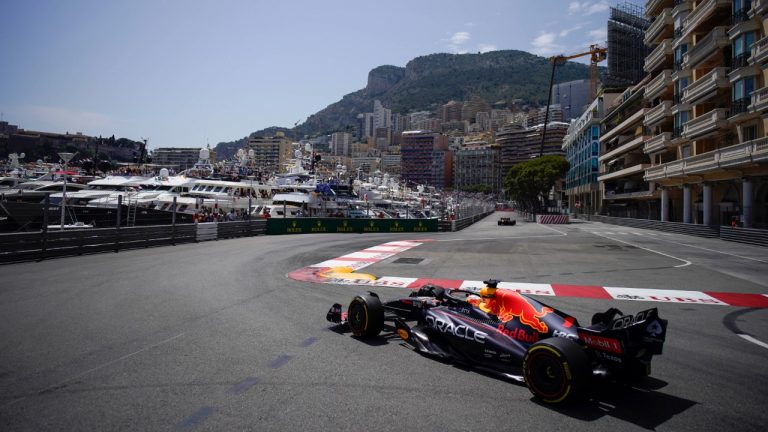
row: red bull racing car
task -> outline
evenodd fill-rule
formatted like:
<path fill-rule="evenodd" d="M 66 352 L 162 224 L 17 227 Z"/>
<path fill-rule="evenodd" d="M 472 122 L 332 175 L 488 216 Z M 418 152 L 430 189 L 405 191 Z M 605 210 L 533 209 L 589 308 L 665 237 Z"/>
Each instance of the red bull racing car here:
<path fill-rule="evenodd" d="M 378 295 L 372 292 L 354 297 L 345 313 L 341 304 L 333 304 L 326 317 L 330 322 L 349 326 L 354 336 L 362 338 L 375 338 L 385 329 L 385 321 L 412 348 L 420 353 L 454 361 L 524 382 L 535 397 L 546 403 L 558 404 L 584 397 L 595 374 L 631 381 L 643 378 L 649 374 L 652 356 L 661 354 L 668 321 L 659 318 L 656 307 L 631 315 L 624 315 L 615 308 L 593 315 L 591 325 L 582 327 L 574 317 L 512 290 L 497 289 L 498 280 L 487 280 L 483 288 L 447 289 L 427 284 L 409 296 L 382 303 Z"/>

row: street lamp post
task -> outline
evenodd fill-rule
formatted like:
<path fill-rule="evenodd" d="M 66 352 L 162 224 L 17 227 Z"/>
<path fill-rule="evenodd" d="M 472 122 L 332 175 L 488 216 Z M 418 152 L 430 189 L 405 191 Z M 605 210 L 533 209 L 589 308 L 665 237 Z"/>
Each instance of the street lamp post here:
<path fill-rule="evenodd" d="M 61 208 L 61 215 L 60 230 L 64 231 L 65 217 L 66 195 L 67 175 L 66 171 L 68 162 L 73 158 L 76 153 L 62 152 L 58 154 L 64 163 L 63 168 L 63 186 Z"/>

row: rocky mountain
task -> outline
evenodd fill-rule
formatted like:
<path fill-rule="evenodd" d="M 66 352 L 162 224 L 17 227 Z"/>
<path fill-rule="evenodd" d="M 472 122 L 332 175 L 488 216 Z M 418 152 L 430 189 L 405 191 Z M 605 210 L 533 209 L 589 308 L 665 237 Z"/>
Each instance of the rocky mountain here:
<path fill-rule="evenodd" d="M 546 103 L 551 67 L 548 59 L 521 51 L 506 50 L 472 54 L 433 54 L 412 59 L 404 68 L 390 65 L 379 66 L 369 72 L 366 88 L 346 95 L 340 100 L 312 115 L 303 123 L 291 129 L 273 127 L 252 133 L 251 136 L 271 135 L 275 130 L 284 130 L 286 135 L 295 139 L 354 128 L 357 114 L 372 111 L 374 99 L 378 99 L 394 113 L 404 114 L 424 110 L 434 110 L 451 100 L 463 101 L 479 95 L 495 107 L 509 107 L 516 103 L 520 105 L 542 106 Z M 572 62 L 557 67 L 556 82 L 588 78 L 588 66 Z M 247 138 L 227 143 L 219 143 L 216 148 L 218 156 L 225 157 L 243 146 Z"/>

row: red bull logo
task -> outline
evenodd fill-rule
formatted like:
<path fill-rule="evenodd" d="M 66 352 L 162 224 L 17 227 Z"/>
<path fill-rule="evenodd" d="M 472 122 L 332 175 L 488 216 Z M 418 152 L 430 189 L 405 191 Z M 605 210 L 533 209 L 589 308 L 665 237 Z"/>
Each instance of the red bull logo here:
<path fill-rule="evenodd" d="M 538 341 L 540 336 L 538 332 L 532 331 L 527 332 L 521 328 L 514 328 L 513 330 L 509 330 L 504 327 L 504 324 L 500 324 L 497 328 L 497 331 L 509 337 L 517 340 L 521 342 L 530 343 L 532 344 Z"/>
<path fill-rule="evenodd" d="M 486 298 L 480 308 L 495 315 L 504 323 L 509 321 L 516 317 L 524 324 L 534 329 L 540 333 L 548 333 L 548 326 L 540 319 L 553 312 L 553 308 L 544 307 L 539 311 L 524 297 L 515 291 L 501 289 L 494 292 L 492 298 Z"/>

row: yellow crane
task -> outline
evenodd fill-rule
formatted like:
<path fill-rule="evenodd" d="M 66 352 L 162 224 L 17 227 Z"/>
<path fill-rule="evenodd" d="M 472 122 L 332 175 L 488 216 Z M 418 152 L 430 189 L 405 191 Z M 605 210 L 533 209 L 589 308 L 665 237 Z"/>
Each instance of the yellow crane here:
<path fill-rule="evenodd" d="M 543 155 L 543 149 L 546 135 L 547 125 L 549 117 L 549 108 L 551 104 L 552 91 L 556 66 L 562 64 L 572 59 L 590 55 L 589 78 L 589 101 L 591 101 L 596 97 L 597 91 L 597 85 L 599 78 L 599 74 L 597 64 L 607 58 L 607 48 L 594 44 L 586 51 L 568 56 L 562 55 L 551 56 L 549 60 L 552 64 L 552 72 L 550 81 L 547 106 L 546 107 L 545 118 L 539 157 Z"/>

